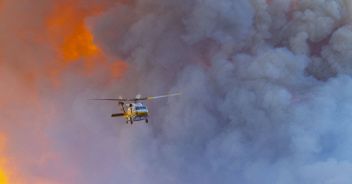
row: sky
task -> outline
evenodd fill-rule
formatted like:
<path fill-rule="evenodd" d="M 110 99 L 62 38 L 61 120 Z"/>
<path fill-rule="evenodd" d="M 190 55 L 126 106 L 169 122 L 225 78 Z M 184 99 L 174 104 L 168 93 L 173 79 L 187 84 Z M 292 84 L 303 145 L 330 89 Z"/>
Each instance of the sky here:
<path fill-rule="evenodd" d="M 352 136 L 352 77 L 352 23 L 352 3 L 347 0 L 110 0 L 0 0 L 0 184 L 70 184 L 163 183 L 178 184 L 190 183 L 293 184 L 297 183 L 348 184 L 352 183 Z M 118 105 L 112 102 L 94 102 L 90 98 L 115 98 L 119 96 L 132 97 L 140 93 L 145 96 L 166 94 L 181 91 L 181 96 L 147 102 L 150 113 L 150 124 L 138 123 L 128 126 L 123 119 L 112 119 L 109 115 L 120 111 Z"/>

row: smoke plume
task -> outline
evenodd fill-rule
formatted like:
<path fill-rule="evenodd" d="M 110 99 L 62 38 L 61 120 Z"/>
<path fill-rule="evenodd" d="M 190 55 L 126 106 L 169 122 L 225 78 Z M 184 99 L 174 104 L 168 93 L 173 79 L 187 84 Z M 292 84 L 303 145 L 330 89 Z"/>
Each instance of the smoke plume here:
<path fill-rule="evenodd" d="M 0 0 L 0 76 L 1 80 L 0 105 L 0 183 L 56 184 L 171 183 L 243 183 L 248 184 L 265 183 L 309 183 L 348 184 L 352 182 L 352 136 L 352 92 L 352 53 L 351 1 L 347 0 L 122 0 L 29 1 Z M 117 104 L 94 102 L 87 100 L 93 98 L 144 95 L 158 95 L 171 92 L 182 92 L 182 96 L 147 102 L 151 112 L 150 124 L 137 123 L 132 126 L 126 125 L 123 119 L 111 119 L 110 114 L 119 111 Z"/>

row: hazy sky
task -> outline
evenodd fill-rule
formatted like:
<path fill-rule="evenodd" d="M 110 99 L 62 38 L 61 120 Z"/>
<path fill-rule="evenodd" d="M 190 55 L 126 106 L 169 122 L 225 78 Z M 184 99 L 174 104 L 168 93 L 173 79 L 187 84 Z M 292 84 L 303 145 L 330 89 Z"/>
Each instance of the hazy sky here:
<path fill-rule="evenodd" d="M 123 0 L 0 0 L 0 184 L 114 184 L 119 183 L 146 184 L 166 183 L 175 184 L 185 183 L 292 184 L 350 184 L 352 180 L 352 92 L 352 45 L 351 2 L 346 0 Z M 117 104 L 108 102 L 92 102 L 87 99 L 94 98 L 143 95 L 158 95 L 173 92 L 182 92 L 183 96 L 147 102 L 151 115 L 149 124 L 139 123 L 126 125 L 124 119 L 111 119 L 110 115 L 119 111 Z"/>

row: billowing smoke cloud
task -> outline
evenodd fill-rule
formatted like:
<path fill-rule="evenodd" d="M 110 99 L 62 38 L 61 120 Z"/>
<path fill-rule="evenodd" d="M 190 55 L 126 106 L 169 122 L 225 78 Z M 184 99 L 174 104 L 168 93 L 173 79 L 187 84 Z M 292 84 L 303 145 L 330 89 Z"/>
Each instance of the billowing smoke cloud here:
<path fill-rule="evenodd" d="M 50 12 L 61 4 L 40 2 L 34 7 L 20 6 L 39 11 L 23 18 L 28 25 L 21 25 L 2 15 L 2 19 L 7 20 L 7 27 L 0 27 L 0 40 L 4 40 L 5 51 L 0 52 L 0 62 L 3 66 L 2 79 L 1 123 L 6 139 L 6 152 L 3 156 L 8 160 L 4 167 L 13 175 L 19 175 L 22 183 L 193 183 L 325 183 L 342 184 L 352 183 L 351 138 L 352 101 L 351 56 L 352 29 L 350 11 L 352 6 L 349 0 L 221 0 L 217 1 L 205 0 L 133 0 L 127 1 L 77 1 L 72 9 L 81 13 L 76 14 L 67 9 L 69 15 L 78 15 L 78 30 L 88 37 L 78 40 L 85 45 L 93 44 L 88 31 L 93 33 L 95 46 L 79 49 L 74 57 L 58 56 L 57 52 L 66 51 L 59 40 L 63 37 L 75 38 L 70 26 L 66 27 L 60 21 L 54 21 L 54 27 L 43 24 L 45 17 L 57 17 Z M 147 126 L 143 124 L 126 125 L 123 120 L 109 118 L 110 114 L 118 110 L 116 104 L 89 102 L 89 98 L 102 97 L 133 96 L 138 93 L 146 95 L 155 95 L 178 91 L 183 92 L 182 96 L 147 103 L 151 111 L 151 123 Z M 30 35 L 35 30 L 49 34 L 44 39 Z M 22 26 L 30 31 L 17 35 L 12 30 L 21 30 Z M 10 12 L 11 3 L 5 1 L 3 8 Z M 74 50 L 82 44 L 75 44 L 67 48 Z M 67 28 L 51 35 L 54 29 Z M 12 104 L 9 99 L 18 97 Z M 69 39 L 70 44 L 78 39 Z M 33 38 L 26 42 L 22 38 Z M 23 50 L 24 54 L 14 54 Z"/>

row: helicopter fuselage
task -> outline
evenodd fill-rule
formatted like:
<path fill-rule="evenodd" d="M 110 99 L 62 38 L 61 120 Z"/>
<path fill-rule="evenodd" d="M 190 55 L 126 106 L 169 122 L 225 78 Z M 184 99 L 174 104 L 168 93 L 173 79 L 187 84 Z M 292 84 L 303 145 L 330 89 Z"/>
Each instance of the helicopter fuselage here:
<path fill-rule="evenodd" d="M 148 123 L 148 119 L 149 113 L 147 106 L 142 103 L 136 102 L 137 103 L 132 103 L 126 104 L 120 103 L 123 113 L 115 114 L 112 115 L 112 117 L 117 117 L 122 116 L 126 119 L 126 123 L 131 123 L 132 125 L 134 121 L 143 121 L 143 120 L 147 123 Z"/>
<path fill-rule="evenodd" d="M 147 108 L 147 106 L 142 103 L 130 103 L 132 104 L 127 104 L 127 108 L 125 117 L 133 120 L 134 121 L 139 121 L 146 120 L 148 118 L 149 112 Z"/>

